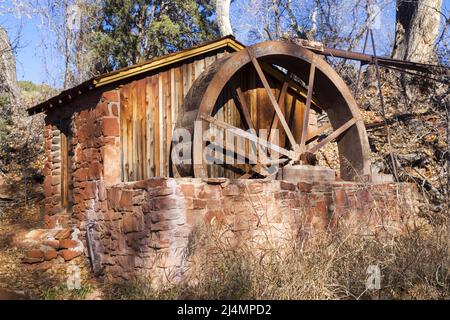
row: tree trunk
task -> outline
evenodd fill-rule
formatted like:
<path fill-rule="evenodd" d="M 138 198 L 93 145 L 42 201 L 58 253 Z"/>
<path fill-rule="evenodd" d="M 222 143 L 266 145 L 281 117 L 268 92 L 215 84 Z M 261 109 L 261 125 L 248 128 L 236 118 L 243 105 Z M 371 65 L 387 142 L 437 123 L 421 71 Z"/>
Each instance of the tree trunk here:
<path fill-rule="evenodd" d="M 444 99 L 445 106 L 446 104 L 447 116 L 447 149 L 446 151 L 447 155 L 446 159 L 447 159 L 446 163 L 447 167 L 447 212 L 450 212 L 450 95 L 446 95 L 448 96 Z M 450 218 L 449 220 L 449 228 L 450 226 Z M 449 264 L 450 262 L 450 254 L 449 256 Z M 449 254 L 450 252 L 450 245 L 449 247 Z"/>
<path fill-rule="evenodd" d="M 423 63 L 431 63 L 436 62 L 435 43 L 438 37 L 439 33 L 441 9 L 442 5 L 442 0 L 419 0 L 415 1 L 405 0 L 397 0 L 396 25 L 396 34 L 394 46 L 392 54 L 393 58 Z"/>
<path fill-rule="evenodd" d="M 16 63 L 14 55 L 12 46 L 7 33 L 6 30 L 0 27 L 0 95 L 4 95 L 8 98 L 9 104 L 7 105 L 13 106 L 17 105 L 19 96 L 19 92 L 17 83 L 16 70 Z"/>
<path fill-rule="evenodd" d="M 230 4 L 231 0 L 216 0 L 216 16 L 220 34 L 222 37 L 230 35 L 233 35 L 233 33 L 230 20 Z"/>

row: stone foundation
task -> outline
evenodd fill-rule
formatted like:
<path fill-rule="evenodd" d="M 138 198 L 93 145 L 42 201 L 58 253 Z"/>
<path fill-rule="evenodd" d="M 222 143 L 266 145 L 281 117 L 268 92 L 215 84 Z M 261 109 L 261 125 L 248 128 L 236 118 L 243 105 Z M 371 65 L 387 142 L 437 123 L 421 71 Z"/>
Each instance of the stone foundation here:
<path fill-rule="evenodd" d="M 36 264 L 48 261 L 56 262 L 54 264 L 59 264 L 70 261 L 82 255 L 85 250 L 83 242 L 79 239 L 80 231 L 76 228 L 55 228 L 51 229 L 35 229 L 25 233 L 16 234 L 13 238 L 13 244 L 17 247 L 26 249 L 23 262 L 27 264 Z"/>
<path fill-rule="evenodd" d="M 66 227 L 71 225 L 79 227 L 84 231 L 86 221 L 92 215 L 106 207 L 106 186 L 115 184 L 121 181 L 120 170 L 119 106 L 119 94 L 117 89 L 100 93 L 87 95 L 79 99 L 76 105 L 59 109 L 46 117 L 46 126 L 44 131 L 45 151 L 46 160 L 44 173 L 45 213 L 45 228 L 53 228 L 61 226 Z M 70 174 L 71 178 L 67 186 L 70 190 L 72 204 L 71 208 L 63 208 L 61 190 L 62 179 L 61 172 L 61 130 L 63 125 L 61 119 L 65 119 L 70 124 L 71 140 L 70 154 L 71 162 Z"/>
<path fill-rule="evenodd" d="M 149 180 L 120 184 L 107 188 L 106 207 L 93 217 L 95 224 L 92 231 L 96 272 L 101 271 L 114 281 L 123 281 L 138 277 L 149 277 L 158 285 L 182 280 L 188 271 L 190 262 L 195 258 L 189 250 L 189 242 L 196 228 L 205 223 L 223 227 L 223 235 L 233 245 L 238 245 L 244 241 L 256 250 L 264 250 L 277 244 L 297 238 L 309 238 L 318 232 L 330 230 L 343 226 L 351 227 L 354 233 L 368 234 L 379 229 L 398 231 L 417 210 L 418 195 L 414 186 L 410 184 L 364 184 L 345 182 L 318 184 L 300 183 L 296 184 L 282 181 L 253 180 L 153 178 Z"/>
<path fill-rule="evenodd" d="M 96 273 L 102 273 L 114 281 L 123 281 L 138 277 L 151 277 L 157 285 L 184 279 L 195 256 L 189 249 L 189 243 L 198 226 L 205 224 L 216 225 L 223 229 L 223 235 L 233 245 L 238 246 L 244 242 L 256 250 L 262 250 L 293 239 L 308 239 L 318 232 L 336 229 L 342 226 L 351 227 L 353 232 L 367 233 L 381 229 L 397 230 L 405 224 L 404 218 L 414 214 L 419 196 L 413 186 L 408 184 L 337 182 L 332 171 L 315 167 L 297 173 L 303 177 L 303 181 L 316 181 L 321 183 L 257 180 L 195 179 L 156 178 L 139 182 L 121 183 L 120 123 L 119 119 L 120 97 L 118 88 L 105 87 L 103 91 L 97 91 L 86 94 L 76 102 L 47 113 L 45 133 L 45 227 L 49 231 L 41 238 L 37 239 L 25 261 L 31 263 L 40 263 L 46 259 L 46 251 L 48 260 L 56 255 L 47 244 L 56 239 L 53 230 L 64 228 L 81 231 L 79 239 L 84 244 L 76 247 L 89 257 L 89 247 L 94 251 L 94 268 Z M 71 145 L 69 154 L 71 166 L 67 183 L 70 191 L 72 206 L 62 207 L 62 157 L 61 131 L 64 127 L 63 120 L 70 125 Z M 286 167 L 282 172 L 280 180 L 298 180 Z M 58 242 L 57 256 L 59 260 L 69 258 Z M 386 182 L 386 177 L 367 181 Z M 91 233 L 92 243 L 87 242 L 89 229 Z"/>

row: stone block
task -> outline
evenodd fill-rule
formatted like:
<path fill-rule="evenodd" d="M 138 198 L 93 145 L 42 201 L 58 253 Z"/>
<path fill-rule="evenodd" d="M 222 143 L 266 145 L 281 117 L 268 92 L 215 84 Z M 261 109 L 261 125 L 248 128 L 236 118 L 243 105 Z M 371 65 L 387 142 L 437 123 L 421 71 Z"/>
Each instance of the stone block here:
<path fill-rule="evenodd" d="M 50 206 L 48 209 L 46 204 L 46 211 L 48 214 L 44 216 L 44 227 L 47 229 L 52 229 L 56 227 L 57 223 L 57 216 L 53 215 L 49 215 L 51 210 L 53 210 L 55 207 L 51 205 Z"/>
<path fill-rule="evenodd" d="M 299 181 L 298 186 L 299 191 L 304 192 L 311 192 L 313 187 L 314 186 L 310 183 L 304 182 L 300 182 Z"/>
<path fill-rule="evenodd" d="M 104 92 L 102 95 L 102 99 L 106 100 L 108 102 L 119 102 L 119 94 L 118 90 L 112 90 L 110 91 Z"/>
<path fill-rule="evenodd" d="M 44 194 L 47 198 L 51 196 L 52 194 L 52 181 L 50 177 L 48 176 L 46 176 L 44 180 Z"/>
<path fill-rule="evenodd" d="M 285 166 L 278 172 L 277 177 L 278 180 L 283 180 L 294 183 L 304 182 L 311 183 L 318 183 L 322 184 L 335 182 L 336 178 L 336 174 L 335 170 L 323 167 L 307 165 L 296 165 L 294 166 Z"/>
<path fill-rule="evenodd" d="M 221 196 L 221 189 L 220 185 L 205 185 L 203 189 L 199 194 L 198 197 L 204 199 L 219 199 Z"/>
<path fill-rule="evenodd" d="M 69 239 L 71 237 L 72 231 L 71 229 L 65 228 L 67 229 L 63 229 L 57 232 L 54 237 L 57 240 L 62 240 Z"/>
<path fill-rule="evenodd" d="M 119 187 L 114 187 L 112 188 L 107 188 L 107 192 L 108 208 L 113 209 L 118 209 L 120 208 L 121 190 Z"/>
<path fill-rule="evenodd" d="M 199 199 L 193 199 L 193 209 L 202 209 L 206 208 L 206 206 L 207 202 L 205 200 Z"/>
<path fill-rule="evenodd" d="M 166 231 L 171 230 L 175 228 L 176 224 L 173 220 L 164 220 L 166 221 L 162 221 L 155 223 L 151 223 L 150 226 L 150 230 L 153 232 L 162 231 Z"/>
<path fill-rule="evenodd" d="M 111 103 L 109 104 L 110 110 L 110 114 L 113 116 L 118 117 L 119 115 L 119 104 L 117 103 Z"/>
<path fill-rule="evenodd" d="M 52 186 L 59 185 L 61 182 L 61 177 L 59 176 L 52 176 L 51 178 L 51 182 Z"/>
<path fill-rule="evenodd" d="M 122 220 L 122 230 L 126 233 L 143 231 L 145 226 L 144 217 L 142 213 L 134 212 L 130 213 L 126 213 L 123 217 Z"/>
<path fill-rule="evenodd" d="M 150 217 L 152 223 L 157 223 L 162 221 L 179 219 L 180 217 L 183 213 L 183 211 L 179 209 L 173 209 L 171 210 L 164 210 L 156 211 L 149 213 Z"/>
<path fill-rule="evenodd" d="M 225 196 L 238 196 L 241 194 L 241 190 L 240 190 L 239 186 L 232 184 L 231 184 L 227 186 L 222 190 L 222 194 Z"/>
<path fill-rule="evenodd" d="M 75 181 L 79 182 L 83 182 L 88 180 L 88 175 L 89 171 L 88 168 L 77 168 L 74 173 L 74 177 Z"/>
<path fill-rule="evenodd" d="M 51 141 L 53 143 L 51 144 L 58 145 L 59 145 L 60 141 L 60 136 L 55 136 L 57 137 L 53 137 Z"/>
<path fill-rule="evenodd" d="M 167 231 L 166 230 L 162 230 L 157 232 L 152 232 L 149 241 L 148 246 L 150 247 L 158 250 L 163 249 L 170 247 L 171 243 L 173 242 L 174 238 L 173 232 L 171 230 Z"/>
<path fill-rule="evenodd" d="M 343 189 L 337 189 L 334 191 L 335 199 L 335 205 L 338 207 L 344 207 L 348 205 L 347 195 L 345 190 Z"/>
<path fill-rule="evenodd" d="M 49 261 L 54 259 L 57 258 L 58 254 L 59 253 L 55 250 L 49 250 L 44 252 L 44 260 Z"/>
<path fill-rule="evenodd" d="M 195 189 L 194 185 L 188 184 L 183 184 L 180 186 L 181 190 L 181 191 L 185 198 L 186 197 L 194 197 L 195 195 Z"/>
<path fill-rule="evenodd" d="M 102 131 L 104 136 L 113 136 L 118 137 L 120 133 L 119 122 L 118 118 L 116 117 L 104 117 L 102 123 Z"/>
<path fill-rule="evenodd" d="M 260 193 L 264 191 L 264 184 L 260 182 L 251 182 L 253 183 L 249 183 L 248 188 L 249 192 L 252 193 Z"/>
<path fill-rule="evenodd" d="M 83 191 L 81 192 L 84 197 L 84 199 L 93 199 L 97 198 L 98 190 L 96 181 L 89 181 L 85 183 L 85 187 Z"/>
<path fill-rule="evenodd" d="M 220 210 L 211 210 L 207 211 L 204 218 L 206 222 L 210 223 L 214 222 L 214 223 L 218 222 L 219 223 L 223 222 L 224 218 L 224 215 L 222 211 Z"/>
<path fill-rule="evenodd" d="M 280 186 L 281 190 L 295 191 L 297 188 L 295 184 L 294 183 L 290 183 L 285 181 L 280 181 Z"/>
<path fill-rule="evenodd" d="M 134 190 L 133 195 L 133 197 L 132 202 L 134 206 L 142 204 L 145 198 L 144 191 L 142 190 Z"/>
<path fill-rule="evenodd" d="M 101 148 L 101 154 L 103 165 L 104 170 L 103 175 L 105 186 L 112 186 L 116 184 L 121 182 L 121 163 L 120 146 L 112 145 L 109 144 Z"/>
<path fill-rule="evenodd" d="M 103 116 L 107 116 L 111 115 L 109 113 L 108 102 L 101 102 L 99 103 L 98 103 L 95 109 L 95 114 L 96 118 L 105 117 Z"/>
<path fill-rule="evenodd" d="M 55 249 L 59 249 L 59 241 L 57 240 L 46 240 L 42 242 L 42 244 L 48 247 Z"/>
<path fill-rule="evenodd" d="M 108 220 L 112 221 L 116 221 L 122 218 L 122 214 L 118 213 L 118 212 L 111 210 L 105 214 L 105 219 Z"/>
<path fill-rule="evenodd" d="M 31 258 L 25 257 L 23 260 L 24 263 L 29 264 L 34 264 L 39 263 L 43 261 L 43 258 Z"/>
<path fill-rule="evenodd" d="M 169 197 L 160 197 L 154 198 L 149 201 L 150 206 L 153 211 L 163 210 L 176 209 L 184 208 L 184 199 L 177 197 L 171 196 L 167 196 Z"/>
<path fill-rule="evenodd" d="M 25 254 L 27 258 L 40 259 L 42 259 L 44 257 L 44 253 L 40 250 L 36 249 L 35 250 L 31 250 L 26 252 Z"/>
<path fill-rule="evenodd" d="M 97 162 L 90 162 L 89 164 L 87 177 L 88 177 L 89 180 L 97 180 L 101 178 L 103 169 L 101 163 Z"/>
<path fill-rule="evenodd" d="M 100 201 L 104 202 L 107 198 L 107 192 L 106 188 L 102 182 L 99 182 L 98 185 L 98 197 L 99 201 Z"/>
<path fill-rule="evenodd" d="M 63 239 L 59 241 L 59 245 L 61 249 L 69 249 L 76 248 L 78 246 L 78 242 L 74 240 L 70 239 Z"/>
<path fill-rule="evenodd" d="M 81 255 L 82 253 L 81 251 L 77 251 L 66 249 L 68 250 L 63 250 L 58 252 L 58 253 L 66 262 L 71 260 Z"/>
<path fill-rule="evenodd" d="M 119 207 L 124 210 L 131 210 L 133 206 L 133 191 L 129 190 L 122 190 L 119 203 Z"/>
<path fill-rule="evenodd" d="M 190 235 L 192 231 L 192 229 L 191 227 L 187 225 L 183 225 L 176 228 L 174 235 L 175 237 L 184 238 L 189 238 Z"/>

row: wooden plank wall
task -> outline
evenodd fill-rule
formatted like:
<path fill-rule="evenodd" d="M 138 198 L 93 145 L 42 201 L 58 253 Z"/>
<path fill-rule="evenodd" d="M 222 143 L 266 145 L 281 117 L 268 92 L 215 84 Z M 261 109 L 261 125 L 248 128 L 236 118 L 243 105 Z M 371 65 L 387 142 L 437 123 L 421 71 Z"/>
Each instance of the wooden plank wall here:
<path fill-rule="evenodd" d="M 122 181 L 135 181 L 157 176 L 169 176 L 170 153 L 172 132 L 176 123 L 178 111 L 194 81 L 207 67 L 226 53 L 218 53 L 214 55 L 200 56 L 195 59 L 143 79 L 137 80 L 122 86 L 120 90 L 121 106 L 121 115 L 122 177 Z M 247 69 L 229 83 L 217 102 L 216 108 L 217 112 L 216 117 L 221 120 L 242 128 L 240 116 L 233 97 L 236 87 L 240 86 L 244 92 L 255 128 L 269 128 L 274 113 L 267 96 L 252 66 L 246 66 Z M 293 122 L 299 124 L 294 130 L 293 134 L 300 141 L 302 116 L 304 105 L 304 99 L 294 97 L 293 92 L 288 92 L 288 96 L 282 109 L 288 117 L 294 115 Z M 210 175 L 234 178 L 240 175 L 222 166 L 214 166 L 209 169 Z M 276 98 L 278 97 L 282 84 L 267 76 Z M 285 136 L 280 129 L 280 142 L 284 145 Z M 246 149 L 250 148 L 247 143 Z M 246 165 L 241 166 L 244 170 Z"/>
<path fill-rule="evenodd" d="M 225 54 L 220 52 L 214 55 L 200 56 L 183 64 L 148 77 L 123 85 L 120 90 L 121 106 L 121 113 L 120 117 L 121 127 L 122 167 L 122 181 L 134 181 L 157 176 L 168 176 L 170 172 L 169 167 L 169 162 L 172 132 L 176 123 L 176 118 L 178 114 L 178 110 L 194 81 L 207 67 Z"/>

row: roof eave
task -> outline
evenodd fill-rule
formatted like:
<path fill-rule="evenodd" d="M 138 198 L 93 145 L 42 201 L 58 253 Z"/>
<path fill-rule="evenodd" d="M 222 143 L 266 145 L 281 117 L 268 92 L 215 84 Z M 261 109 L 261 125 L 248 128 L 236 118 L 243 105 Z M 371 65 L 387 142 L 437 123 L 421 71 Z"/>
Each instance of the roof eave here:
<path fill-rule="evenodd" d="M 128 67 L 90 79 L 77 86 L 62 92 L 56 96 L 27 110 L 29 115 L 34 115 L 48 110 L 85 93 L 106 85 L 121 81 L 125 79 L 140 75 L 187 59 L 219 49 L 228 48 L 234 51 L 238 51 L 246 47 L 239 42 L 232 36 L 228 36 L 217 40 L 205 43 L 195 47 L 171 54 L 155 58 L 141 64 Z"/>

